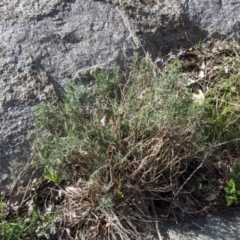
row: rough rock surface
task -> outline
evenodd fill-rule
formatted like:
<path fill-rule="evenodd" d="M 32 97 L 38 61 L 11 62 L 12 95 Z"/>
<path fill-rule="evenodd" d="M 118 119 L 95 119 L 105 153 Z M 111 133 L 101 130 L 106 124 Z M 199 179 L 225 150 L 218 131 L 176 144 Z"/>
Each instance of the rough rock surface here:
<path fill-rule="evenodd" d="M 18 161 L 26 161 L 30 150 L 27 138 L 27 133 L 34 126 L 28 112 L 40 101 L 36 97 L 42 93 L 48 98 L 60 97 L 63 87 L 66 83 L 78 78 L 79 71 L 92 67 L 101 67 L 122 64 L 128 56 L 132 55 L 132 51 L 135 47 L 128 30 L 116 6 L 90 0 L 22 0 L 2 0 L 0 4 L 0 120 L 0 182 L 5 178 L 9 161 L 14 159 Z"/>
<path fill-rule="evenodd" d="M 32 125 L 32 122 L 29 116 L 29 111 L 40 101 L 35 97 L 42 93 L 47 99 L 56 99 L 55 92 L 53 86 L 49 81 L 46 72 L 39 69 L 30 61 L 25 63 L 21 62 L 17 62 L 5 59 L 1 59 L 4 63 L 0 72 L 1 79 L 0 90 L 1 93 L 0 98 L 0 142 L 0 162 L 1 166 L 0 171 L 0 177 L 4 179 L 7 175 L 2 175 L 6 168 L 9 159 L 18 161 L 22 160 L 26 161 L 29 155 L 30 148 L 26 140 L 27 134 L 27 130 L 31 129 Z"/>
<path fill-rule="evenodd" d="M 173 222 L 164 222 L 159 224 L 161 227 L 161 233 L 164 240 L 210 240 L 214 239 L 219 240 L 240 240 L 240 211 L 239 207 L 234 209 L 225 210 L 213 216 L 198 216 L 191 222 L 181 222 L 177 224 Z M 158 240 L 157 235 L 150 240 Z"/>
<path fill-rule="evenodd" d="M 224 38 L 231 35 L 240 38 L 240 2 L 237 0 L 214 0 L 210 1 L 206 0 L 201 1 L 195 0 L 130 0 L 103 0 L 120 6 L 124 11 L 129 23 L 129 27 L 138 40 L 146 50 L 151 52 L 154 57 L 161 54 L 161 52 L 165 53 L 172 48 L 181 47 L 179 46 L 186 47 L 198 43 L 200 39 L 208 38 L 210 34 L 215 38 Z"/>
<path fill-rule="evenodd" d="M 170 0 L 172 1 L 164 0 L 130 0 L 132 1 L 124 0 L 104 0 L 107 2 L 118 5 L 123 9 L 133 36 L 137 43 L 147 51 L 151 53 L 153 57 L 165 53 L 173 47 L 194 45 L 193 44 L 206 36 L 205 31 L 202 31 L 181 17 L 182 9 L 180 0 Z M 185 24 L 189 25 L 186 28 Z"/>
<path fill-rule="evenodd" d="M 240 0 L 204 0 L 200 1 L 196 0 L 181 0 L 182 4 L 183 12 L 190 21 L 194 24 L 200 26 L 201 29 L 207 30 L 213 33 L 217 33 L 221 35 L 225 35 L 235 37 L 239 39 L 240 37 Z"/>
<path fill-rule="evenodd" d="M 209 36 L 209 31 L 216 37 L 224 37 L 232 34 L 239 38 L 240 30 L 240 0 L 215 0 L 209 1 L 185 0 L 56 0 L 1 0 L 0 5 L 0 129 L 0 184 L 6 170 L 9 160 L 25 161 L 29 155 L 30 150 L 26 135 L 33 127 L 29 112 L 39 101 L 36 96 L 43 93 L 48 98 L 60 98 L 66 83 L 79 78 L 80 74 L 86 70 L 96 67 L 103 67 L 123 64 L 128 56 L 132 55 L 133 50 L 139 49 L 143 52 L 149 51 L 154 58 L 168 51 L 172 48 L 190 46 Z"/>

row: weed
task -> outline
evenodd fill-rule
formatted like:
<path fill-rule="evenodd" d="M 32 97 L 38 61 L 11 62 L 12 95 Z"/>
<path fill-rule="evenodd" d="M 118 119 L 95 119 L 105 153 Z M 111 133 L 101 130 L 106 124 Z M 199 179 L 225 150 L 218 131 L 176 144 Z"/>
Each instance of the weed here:
<path fill-rule="evenodd" d="M 117 189 L 114 191 L 122 198 L 124 198 L 124 194 L 121 190 Z"/>
<path fill-rule="evenodd" d="M 235 181 L 232 179 L 231 178 L 227 184 L 227 185 L 224 189 L 226 193 L 226 201 L 228 206 L 234 204 L 232 205 L 236 205 L 239 204 L 240 190 L 237 190 L 236 187 Z"/>
<path fill-rule="evenodd" d="M 64 176 L 60 176 L 61 173 L 56 171 L 57 170 L 54 170 L 51 166 L 47 165 L 44 170 L 43 177 L 48 180 L 54 183 L 55 184 L 59 184 L 61 181 L 66 179 L 66 177 Z"/>
<path fill-rule="evenodd" d="M 103 210 L 101 211 L 107 210 L 112 208 L 112 197 L 110 196 L 102 196 L 104 197 L 100 197 L 98 203 L 98 207 L 95 209 L 99 210 L 97 209 Z"/>
<path fill-rule="evenodd" d="M 35 234 L 35 230 L 37 229 L 39 223 L 37 218 L 36 214 L 33 213 L 29 216 L 30 217 L 23 220 L 17 221 L 10 221 L 10 222 L 5 220 L 0 223 L 0 235 L 1 239 L 6 240 L 28 239 L 27 238 L 33 239 Z"/>

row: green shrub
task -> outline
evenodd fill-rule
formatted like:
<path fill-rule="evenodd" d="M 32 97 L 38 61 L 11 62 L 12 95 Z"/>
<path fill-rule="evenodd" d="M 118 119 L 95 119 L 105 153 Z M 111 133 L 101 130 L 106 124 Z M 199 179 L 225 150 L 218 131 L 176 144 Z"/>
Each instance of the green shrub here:
<path fill-rule="evenodd" d="M 177 191 L 180 186 L 176 185 L 177 181 L 182 182 L 184 173 L 189 176 L 186 166 L 190 165 L 192 161 L 197 159 L 201 160 L 205 150 L 204 140 L 200 133 L 203 107 L 195 103 L 192 99 L 191 90 L 183 87 L 183 82 L 178 80 L 178 76 L 180 69 L 180 61 L 176 60 L 166 64 L 164 72 L 160 74 L 154 74 L 154 69 L 150 60 L 135 58 L 135 65 L 129 66 L 128 75 L 124 76 L 119 69 L 97 72 L 93 74 L 93 84 L 90 88 L 76 84 L 68 86 L 65 99 L 57 104 L 43 103 L 34 111 L 33 115 L 38 125 L 35 135 L 36 140 L 34 145 L 38 154 L 36 164 L 44 169 L 44 178 L 51 181 L 55 184 L 61 183 L 61 178 L 70 185 L 77 186 L 77 181 L 81 178 L 81 201 L 91 203 L 91 212 L 96 214 L 100 211 L 106 224 L 111 220 L 112 215 L 122 211 L 121 205 L 125 203 L 132 215 L 136 217 L 140 214 L 132 206 L 147 202 L 149 197 L 155 195 L 154 199 L 162 199 L 161 193 L 166 192 L 169 198 L 174 198 L 170 192 L 173 188 Z M 127 218 L 123 216 L 123 220 L 119 220 L 118 227 L 126 235 L 125 229 Z M 78 230 L 86 237 L 82 225 Z M 143 216 L 147 216 L 147 212 L 142 212 Z M 80 207 L 81 202 L 76 205 Z"/>

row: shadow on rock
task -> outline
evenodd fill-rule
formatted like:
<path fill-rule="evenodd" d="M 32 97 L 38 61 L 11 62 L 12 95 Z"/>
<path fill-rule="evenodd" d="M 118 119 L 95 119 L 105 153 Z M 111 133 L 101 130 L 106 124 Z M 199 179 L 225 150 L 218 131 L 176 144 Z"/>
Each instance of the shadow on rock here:
<path fill-rule="evenodd" d="M 197 26 L 192 23 L 183 15 L 179 19 L 178 23 L 169 20 L 167 16 L 162 16 L 168 23 L 169 25 L 159 26 L 154 33 L 147 33 L 143 34 L 139 33 L 138 35 L 142 43 L 144 50 L 150 52 L 153 58 L 155 58 L 158 56 L 165 55 L 174 48 L 178 48 L 182 47 L 184 48 L 188 48 L 201 42 L 206 40 L 213 39 L 221 39 L 224 37 L 219 34 L 215 34 L 209 37 L 209 32 L 201 29 Z"/>

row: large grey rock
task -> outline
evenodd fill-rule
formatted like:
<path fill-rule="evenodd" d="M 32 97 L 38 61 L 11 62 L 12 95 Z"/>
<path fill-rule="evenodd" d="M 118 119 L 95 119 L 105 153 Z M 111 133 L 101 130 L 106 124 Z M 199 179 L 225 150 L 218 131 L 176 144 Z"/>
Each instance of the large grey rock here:
<path fill-rule="evenodd" d="M 29 115 L 30 110 L 40 102 L 36 97 L 40 94 L 45 94 L 46 98 L 53 98 L 60 97 L 65 84 L 77 78 L 80 72 L 93 67 L 103 67 L 123 64 L 127 57 L 131 55 L 135 45 L 121 15 L 116 6 L 100 2 L 89 0 L 4 0 L 0 2 L 0 123 L 0 182 L 6 172 L 10 160 L 26 162 L 30 154 L 30 148 L 27 139 L 29 130 L 33 128 L 33 122 Z"/>
<path fill-rule="evenodd" d="M 210 240 L 214 239 L 225 240 L 240 240 L 240 208 L 234 208 L 236 209 L 225 210 L 216 214 L 213 216 L 199 216 L 199 214 L 190 222 L 180 222 L 177 224 L 174 222 L 167 222 L 160 223 L 161 228 L 161 232 L 163 236 L 163 240 L 193 240 L 191 239 L 198 240 Z M 151 240 L 158 240 L 157 236 Z"/>
<path fill-rule="evenodd" d="M 30 149 L 27 139 L 27 134 L 33 127 L 29 112 L 39 101 L 36 96 L 43 93 L 48 98 L 61 98 L 65 84 L 78 78 L 81 73 L 93 68 L 105 67 L 123 64 L 136 48 L 143 53 L 147 51 L 151 53 L 153 58 L 167 52 L 172 48 L 190 46 L 209 36 L 209 30 L 216 37 L 224 37 L 232 34 L 239 39 L 240 15 L 240 2 L 236 0 L 214 0 L 210 1 L 184 0 L 104 0 L 100 1 L 92 0 L 2 0 L 0 4 L 0 110 L 0 177 L 7 171 L 8 160 L 26 161 L 30 153 Z"/>
<path fill-rule="evenodd" d="M 172 48 L 181 47 L 188 47 L 197 43 L 203 39 L 207 39 L 212 33 L 212 37 L 221 38 L 225 38 L 231 35 L 239 39 L 240 37 L 240 0 L 205 0 L 201 1 L 197 0 L 143 0 L 103 0 L 113 4 L 120 5 L 128 19 L 129 27 L 135 35 L 139 42 L 145 50 L 150 52 L 153 57 L 167 52 Z"/>
<path fill-rule="evenodd" d="M 146 1 L 138 0 L 103 0 L 114 4 L 119 5 L 124 12 L 125 17 L 126 16 L 129 27 L 135 40 L 136 44 L 143 48 L 143 51 L 147 51 L 151 53 L 153 57 L 157 56 L 162 52 L 168 51 L 171 46 L 183 45 L 186 44 L 186 38 L 185 33 L 183 30 L 183 25 L 180 18 L 181 12 L 181 2 L 177 0 L 144 0 Z M 195 38 L 199 40 L 199 36 L 196 36 L 196 29 L 195 32 Z M 187 30 L 190 31 L 191 29 Z"/>
<path fill-rule="evenodd" d="M 240 37 L 240 0 L 204 0 L 200 1 L 196 0 L 182 0 L 183 13 L 193 24 L 197 25 L 202 29 L 208 30 L 211 33 L 217 33 L 220 35 L 230 36 L 235 37 L 239 39 Z"/>

